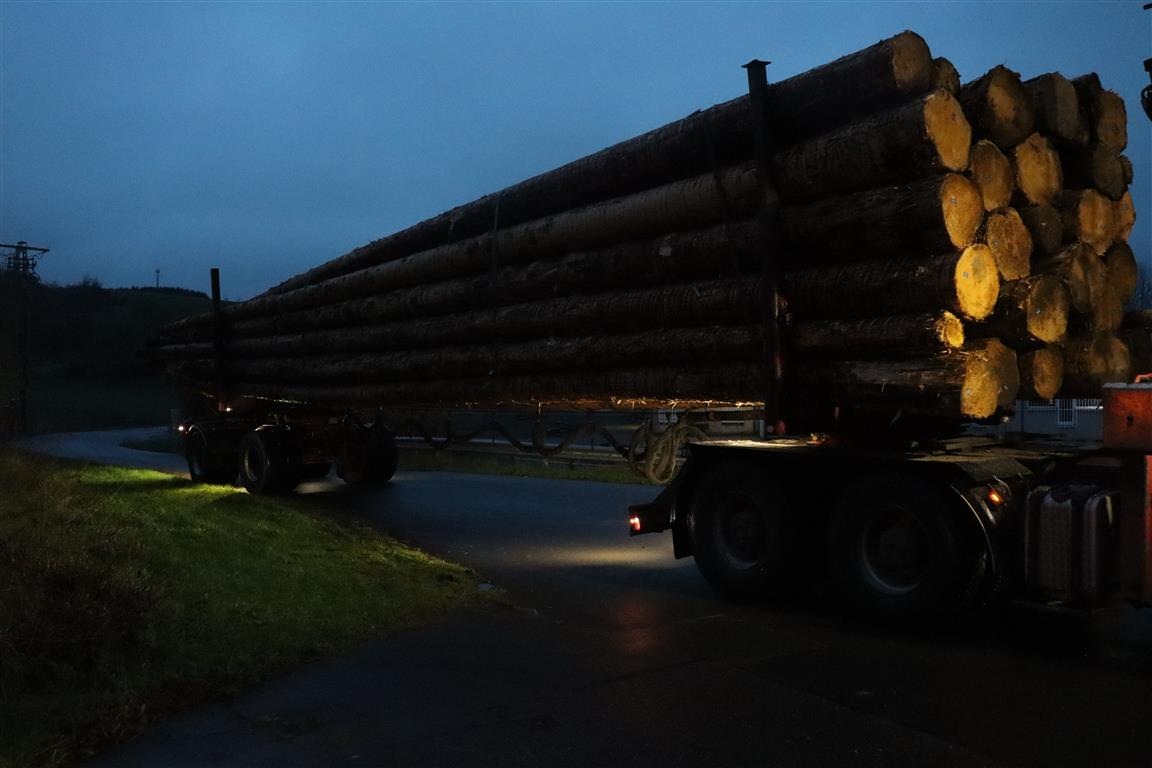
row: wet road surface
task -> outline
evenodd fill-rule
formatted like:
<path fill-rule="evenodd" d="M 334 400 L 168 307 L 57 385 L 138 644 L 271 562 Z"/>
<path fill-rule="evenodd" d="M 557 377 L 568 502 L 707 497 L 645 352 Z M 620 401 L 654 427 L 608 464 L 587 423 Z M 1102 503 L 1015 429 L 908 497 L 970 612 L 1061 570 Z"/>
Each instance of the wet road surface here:
<path fill-rule="evenodd" d="M 368 495 L 325 480 L 302 488 L 307 503 L 347 513 L 429 551 L 469 565 L 506 592 L 516 607 L 485 610 L 373 643 L 359 652 L 293 673 L 227 706 L 208 708 L 159 726 L 135 743 L 96 762 L 101 766 L 200 765 L 447 765 L 860 766 L 921 765 L 1152 766 L 1152 638 L 1146 613 L 1117 608 L 1083 621 L 1019 610 L 950 628 L 893 629 L 851 621 L 824 604 L 790 608 L 726 603 L 710 592 L 689 561 L 674 561 L 668 534 L 629 539 L 624 516 L 628 504 L 653 498 L 653 487 L 441 473 L 401 473 L 390 488 Z"/>

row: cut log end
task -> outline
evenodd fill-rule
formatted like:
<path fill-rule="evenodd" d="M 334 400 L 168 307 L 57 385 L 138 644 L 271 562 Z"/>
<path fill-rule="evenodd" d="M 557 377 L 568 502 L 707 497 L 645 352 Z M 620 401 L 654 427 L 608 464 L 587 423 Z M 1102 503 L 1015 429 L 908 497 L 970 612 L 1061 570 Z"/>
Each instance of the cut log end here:
<path fill-rule="evenodd" d="M 1026 399 L 1051 400 L 1057 395 L 1061 388 L 1064 378 L 1064 357 L 1058 347 L 1051 346 L 1024 353 L 1019 356 L 1020 386 L 1019 397 Z"/>
<path fill-rule="evenodd" d="M 1105 254 L 1103 260 L 1107 269 L 1108 282 L 1114 287 L 1122 304 L 1126 304 L 1134 295 L 1139 279 L 1138 267 L 1133 250 L 1125 241 L 1121 240 L 1114 244 Z"/>
<path fill-rule="evenodd" d="M 964 345 L 965 341 L 964 327 L 962 321 L 953 313 L 944 311 L 936 320 L 934 329 L 937 337 L 940 341 L 941 345 L 947 349 L 959 349 Z"/>
<path fill-rule="evenodd" d="M 984 216 L 983 199 L 975 183 L 963 176 L 956 174 L 949 174 L 940 185 L 940 201 L 944 216 L 945 227 L 952 244 L 959 249 L 973 243 Z"/>
<path fill-rule="evenodd" d="M 1007 281 L 1016 280 L 1027 276 L 1031 271 L 1032 237 L 1016 210 L 1008 208 L 989 215 L 985 224 L 984 239 L 994 258 L 1001 277 Z"/>
<path fill-rule="evenodd" d="M 1067 78 L 1058 73 L 1047 73 L 1024 83 L 1035 100 L 1037 129 L 1066 143 L 1083 145 L 1089 141 L 1089 132 L 1086 118 L 1082 111 L 1075 87 Z"/>
<path fill-rule="evenodd" d="M 1116 239 L 1117 231 L 1114 204 L 1103 195 L 1093 189 L 1075 191 L 1066 191 L 1063 196 L 1063 219 L 1065 240 L 1076 240 L 1090 245 L 1096 254 L 1103 255 Z"/>
<path fill-rule="evenodd" d="M 1012 163 L 992 141 L 980 140 L 973 145 L 970 151 L 969 162 L 970 174 L 980 191 L 985 211 L 994 211 L 1010 205 L 1015 188 L 1015 173 Z"/>
<path fill-rule="evenodd" d="M 923 103 L 925 125 L 929 139 L 934 145 L 941 164 L 952 171 L 963 171 L 968 167 L 971 142 L 971 127 L 959 103 L 948 91 L 938 90 L 926 97 Z"/>
<path fill-rule="evenodd" d="M 905 31 L 888 40 L 886 45 L 890 46 L 893 77 L 898 89 L 908 94 L 921 93 L 930 87 L 933 70 L 933 62 L 929 47 L 921 36 L 911 31 Z"/>
<path fill-rule="evenodd" d="M 1113 214 L 1116 238 L 1125 242 L 1128 240 L 1136 219 L 1136 214 L 1131 193 L 1126 191 L 1113 206 Z"/>
<path fill-rule="evenodd" d="M 1126 106 L 1122 98 L 1112 90 L 1104 90 L 1099 93 L 1096 103 L 1094 127 L 1097 141 L 1102 144 L 1110 147 L 1118 152 L 1123 151 L 1127 146 L 1128 142 Z"/>
<path fill-rule="evenodd" d="M 1009 407 L 1014 403 L 1019 391 L 1019 373 L 1016 353 L 993 338 L 972 343 L 966 348 L 963 384 L 961 390 L 961 413 L 967 417 L 981 419 L 994 415 L 998 409 Z"/>
<path fill-rule="evenodd" d="M 987 317 L 994 309 L 999 293 L 1000 281 L 995 259 L 989 248 L 985 245 L 975 244 L 963 250 L 957 260 L 954 275 L 958 308 L 962 315 L 973 320 L 981 320 Z"/>
<path fill-rule="evenodd" d="M 951 61 L 943 57 L 936 57 L 932 63 L 932 87 L 936 89 L 942 89 L 954 95 L 959 93 L 961 84 L 958 71 Z"/>
<path fill-rule="evenodd" d="M 1035 278 L 1028 295 L 1025 306 L 1027 316 L 1026 325 L 1028 334 L 1039 341 L 1050 343 L 1063 341 L 1067 332 L 1070 304 L 1069 294 L 1059 279 L 1049 275 L 1042 275 Z"/>
<path fill-rule="evenodd" d="M 1126 344 L 1118 337 L 1107 331 L 1072 339 L 1065 347 L 1065 381 L 1060 394 L 1075 396 L 1099 397 L 1100 389 L 1104 384 L 1128 381 L 1131 373 L 1131 358 Z"/>
<path fill-rule="evenodd" d="M 961 86 L 961 99 L 969 116 L 981 135 L 993 141 L 1003 150 L 1009 150 L 1033 133 L 1035 124 L 1035 112 L 1031 95 L 1022 83 L 1018 74 L 1003 66 L 996 66 L 977 81 Z"/>
<path fill-rule="evenodd" d="M 1060 156 L 1046 138 L 1037 133 L 1033 133 L 1013 150 L 1017 187 L 1028 204 L 1050 204 L 1056 201 L 1064 185 Z"/>

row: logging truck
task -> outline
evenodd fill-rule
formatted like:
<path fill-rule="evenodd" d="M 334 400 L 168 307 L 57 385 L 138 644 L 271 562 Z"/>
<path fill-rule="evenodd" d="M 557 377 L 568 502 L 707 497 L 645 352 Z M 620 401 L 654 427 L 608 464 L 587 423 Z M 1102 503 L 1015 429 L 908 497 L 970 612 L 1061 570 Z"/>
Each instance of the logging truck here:
<path fill-rule="evenodd" d="M 790 591 L 825 576 L 865 612 L 921 615 L 1005 595 L 1091 606 L 1119 593 L 1141 602 L 1152 596 L 1152 388 L 1131 382 L 1133 371 L 1152 370 L 1152 318 L 1124 315 L 1138 279 L 1129 239 L 1134 223 L 1125 105 L 1096 75 L 1023 77 L 1002 65 L 967 83 L 914 32 L 907 32 L 771 85 L 762 61 L 747 64 L 748 93 L 445 212 L 298 274 L 245 302 L 223 307 L 215 272 L 212 312 L 164 328 L 153 346 L 173 376 L 211 408 L 183 425 L 190 476 L 204 482 L 241 482 L 252 493 L 281 491 L 331 470 L 353 483 L 386 483 L 396 469 L 395 423 L 406 408 L 513 407 L 683 412 L 731 407 L 761 409 L 769 428 L 764 439 L 689 441 L 686 462 L 657 500 L 630 510 L 632 534 L 671 530 L 676 556 L 694 556 L 704 576 L 725 593 L 741 596 Z M 962 423 L 1002 417 L 1018 400 L 1104 396 L 1104 447 L 999 444 L 962 435 Z M 675 439 L 650 443 L 647 464 L 674 468 Z"/>

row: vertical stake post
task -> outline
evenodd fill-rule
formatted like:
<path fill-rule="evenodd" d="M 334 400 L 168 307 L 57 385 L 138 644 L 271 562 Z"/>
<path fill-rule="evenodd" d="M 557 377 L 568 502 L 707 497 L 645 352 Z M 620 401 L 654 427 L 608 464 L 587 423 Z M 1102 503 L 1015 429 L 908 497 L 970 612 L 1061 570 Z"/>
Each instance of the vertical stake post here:
<path fill-rule="evenodd" d="M 761 196 L 758 216 L 763 279 L 767 305 L 764 309 L 764 351 L 767 369 L 764 415 L 766 426 L 777 437 L 787 432 L 783 406 L 786 401 L 783 396 L 785 377 L 784 341 L 781 326 L 784 319 L 785 307 L 780 291 L 780 265 L 781 245 L 779 225 L 779 200 L 771 158 L 773 138 L 769 116 L 767 66 L 770 62 L 755 59 L 743 65 L 747 73 L 750 106 L 753 121 L 754 145 Z"/>
<path fill-rule="evenodd" d="M 219 268 L 214 267 L 210 269 L 211 287 L 211 296 L 213 320 L 214 381 L 214 392 L 217 402 L 217 409 L 222 412 L 227 409 L 227 394 L 225 390 L 225 372 L 224 339 L 225 325 L 222 310 L 222 305 Z"/>

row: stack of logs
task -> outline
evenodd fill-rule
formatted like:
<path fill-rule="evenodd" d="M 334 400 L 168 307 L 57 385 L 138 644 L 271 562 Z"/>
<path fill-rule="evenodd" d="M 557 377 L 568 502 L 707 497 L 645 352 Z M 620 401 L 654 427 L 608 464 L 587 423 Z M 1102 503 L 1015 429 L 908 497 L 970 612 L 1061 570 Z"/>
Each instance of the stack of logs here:
<path fill-rule="evenodd" d="M 1129 353 L 1116 334 L 1138 278 L 1127 238 L 1133 223 L 1124 103 L 1092 74 L 1070 80 L 1054 72 L 1026 81 L 1002 66 L 963 86 L 949 61 L 933 57 L 919 35 L 906 32 L 767 88 L 770 159 L 763 169 L 755 160 L 755 123 L 748 96 L 734 99 L 424 221 L 296 276 L 251 300 L 225 308 L 220 324 L 207 314 L 165 327 L 156 346 L 177 379 L 211 393 L 220 356 L 227 395 L 337 406 L 520 404 L 622 408 L 695 407 L 762 402 L 769 385 L 771 349 L 764 331 L 775 280 L 779 280 L 786 395 L 816 410 L 875 409 L 881 412 L 987 419 L 1020 397 L 1098 396 L 1102 383 L 1128 377 Z"/>

